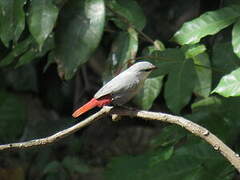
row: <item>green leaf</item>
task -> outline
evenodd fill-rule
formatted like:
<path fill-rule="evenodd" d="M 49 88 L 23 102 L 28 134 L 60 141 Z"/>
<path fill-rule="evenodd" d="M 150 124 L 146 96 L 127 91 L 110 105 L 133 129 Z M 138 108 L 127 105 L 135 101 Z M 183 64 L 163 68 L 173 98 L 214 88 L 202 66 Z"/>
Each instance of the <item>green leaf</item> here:
<path fill-rule="evenodd" d="M 222 105 L 222 101 L 218 98 L 213 96 L 212 97 L 208 97 L 199 101 L 196 102 L 191 105 L 191 107 L 194 112 L 199 111 L 199 109 L 202 110 L 200 109 L 206 110 L 208 109 L 209 111 L 211 108 L 211 112 L 214 112 L 219 113 L 220 107 Z M 203 109 L 204 108 L 205 108 L 207 109 Z"/>
<path fill-rule="evenodd" d="M 107 4 L 111 9 L 113 11 L 117 14 L 115 18 L 112 18 L 112 19 L 117 26 L 122 29 L 127 29 L 128 27 L 128 23 L 129 23 L 139 30 L 141 31 L 144 27 L 146 23 L 146 19 L 141 8 L 135 0 L 107 0 L 106 2 Z M 119 14 L 120 16 L 120 17 L 118 16 Z"/>
<path fill-rule="evenodd" d="M 205 45 L 204 45 L 196 44 L 198 45 L 194 45 L 188 46 L 186 48 L 185 55 L 186 59 L 193 58 L 198 55 L 204 52 L 205 50 L 206 52 L 206 48 Z"/>
<path fill-rule="evenodd" d="M 155 51 L 152 53 L 152 57 L 148 60 L 158 67 L 158 69 L 157 69 L 150 74 L 150 77 L 154 77 L 158 76 L 165 75 L 171 72 L 176 66 L 180 66 L 183 60 L 184 59 L 185 59 L 183 52 L 179 49 L 170 49 L 170 48 L 163 51 Z"/>
<path fill-rule="evenodd" d="M 28 50 L 29 46 L 33 43 L 33 38 L 30 36 L 24 40 L 16 45 L 17 46 L 12 48 L 14 49 L 5 57 L 0 61 L 0 67 L 8 65 L 12 63 L 15 59 L 17 57 L 24 53 L 24 52 Z"/>
<path fill-rule="evenodd" d="M 240 58 L 240 17 L 237 22 L 234 24 L 232 32 L 232 44 L 234 53 Z"/>
<path fill-rule="evenodd" d="M 213 93 L 215 92 L 225 97 L 236 96 L 240 96 L 240 68 L 239 68 L 235 70 L 234 71 L 227 75 L 223 76 L 218 85 L 212 92 Z"/>
<path fill-rule="evenodd" d="M 15 64 L 15 68 L 16 68 L 29 63 L 33 60 L 37 58 L 39 58 L 45 55 L 46 55 L 47 52 L 54 48 L 54 41 L 53 37 L 50 37 L 50 35 L 44 43 L 42 48 L 40 49 L 38 49 L 36 44 L 34 43 L 33 43 L 31 48 L 20 57 L 16 65 Z"/>
<path fill-rule="evenodd" d="M 157 40 L 154 41 L 154 46 L 156 50 L 160 50 L 161 51 L 165 50 L 165 46 L 164 45 L 161 41 Z"/>
<path fill-rule="evenodd" d="M 31 3 L 30 8 L 29 21 L 29 29 L 31 33 L 38 43 L 40 47 L 40 50 L 44 42 L 47 38 L 51 32 L 55 24 L 58 14 L 58 9 L 52 2 L 52 0 L 32 0 Z"/>
<path fill-rule="evenodd" d="M 208 145 L 201 142 L 197 141 L 194 143 L 189 143 L 175 150 L 174 155 L 169 160 L 160 162 L 156 167 L 153 172 L 155 172 L 155 176 L 160 176 L 159 180 L 160 179 L 167 180 L 177 179 L 179 180 L 192 179 L 196 180 L 209 179 L 215 180 L 222 179 L 228 180 L 230 178 L 225 175 L 232 171 L 233 167 L 223 157 L 218 154 Z M 234 173 L 230 173 L 232 177 Z M 208 172 L 211 171 L 211 173 Z"/>
<path fill-rule="evenodd" d="M 153 51 L 150 61 L 159 68 L 151 73 L 150 77 L 156 77 L 156 76 L 168 74 L 168 77 L 164 91 L 164 95 L 167 104 L 170 109 L 175 113 L 179 113 L 182 108 L 189 102 L 197 78 L 194 66 L 193 61 L 189 59 L 185 59 L 184 53 L 184 49 L 167 49 L 163 51 Z"/>
<path fill-rule="evenodd" d="M 194 88 L 194 93 L 200 96 L 204 97 L 208 97 L 211 91 L 212 79 L 212 70 L 210 66 L 210 61 L 207 53 L 203 53 L 193 57 L 193 59 L 197 76 L 197 81 Z"/>
<path fill-rule="evenodd" d="M 9 43 L 12 39 L 15 43 L 18 40 L 21 34 L 24 29 L 25 25 L 25 15 L 23 10 L 23 6 L 26 4 L 26 0 L 1 0 L 0 3 L 0 37 L 5 46 L 8 47 L 9 45 Z"/>
<path fill-rule="evenodd" d="M 240 123 L 238 120 L 240 116 L 240 110 L 239 112 L 240 104 L 239 106 L 240 99 L 239 97 L 235 97 L 225 98 L 219 96 L 217 97 L 212 96 L 207 98 L 206 98 L 196 102 L 192 105 L 193 114 L 187 116 L 187 118 L 202 125 L 219 137 L 222 140 L 228 144 L 233 144 L 236 140 L 237 134 L 239 133 Z"/>
<path fill-rule="evenodd" d="M 150 166 L 154 167 L 155 166 L 161 162 L 162 161 L 167 160 L 171 158 L 174 152 L 174 147 L 172 146 L 166 146 L 168 147 L 163 147 L 159 150 L 161 150 L 159 154 L 159 152 L 156 152 L 156 155 L 153 155 L 150 159 L 150 163 L 149 161 Z"/>
<path fill-rule="evenodd" d="M 146 153 L 142 155 L 134 156 L 124 156 L 112 159 L 108 165 L 105 172 L 106 180 L 116 180 L 120 179 L 129 180 L 135 179 L 142 180 L 171 180 L 175 179 L 180 180 L 190 179 L 199 180 L 205 179 L 218 180 L 220 179 L 225 180 L 229 180 L 234 176 L 233 168 L 230 163 L 225 160 L 220 154 L 215 152 L 210 146 L 204 143 L 198 142 L 188 144 L 178 148 L 175 150 L 173 156 L 171 152 L 171 148 L 164 148 L 152 153 Z M 166 160 L 163 159 L 170 154 L 170 158 L 166 158 Z M 157 159 L 156 163 L 154 163 L 154 159 Z M 159 156 L 159 159 L 155 158 Z"/>
<path fill-rule="evenodd" d="M 134 29 L 130 28 L 129 27 L 128 32 L 120 32 L 116 38 L 112 45 L 111 51 L 108 58 L 107 63 L 106 71 L 104 73 L 104 81 L 107 81 L 118 74 L 123 70 L 127 68 L 129 64 L 128 60 L 135 58 L 138 48 L 138 38 L 137 33 Z"/>
<path fill-rule="evenodd" d="M 161 147 L 165 146 L 174 145 L 179 142 L 179 140 L 186 136 L 187 132 L 187 131 L 180 127 L 176 125 L 170 125 L 168 126 L 163 128 L 158 136 L 155 136 L 151 142 L 151 144 L 153 147 L 157 147 L 161 146 Z"/>
<path fill-rule="evenodd" d="M 230 42 L 226 43 L 216 43 L 213 48 L 212 62 L 213 74 L 213 87 L 217 86 L 217 83 L 218 85 L 220 79 L 225 75 L 230 73 L 234 70 L 238 68 L 239 68 L 240 64 L 239 58 L 237 57 L 235 53 L 233 53 L 232 46 Z"/>
<path fill-rule="evenodd" d="M 105 8 L 103 0 L 73 0 L 68 2 L 62 10 L 60 20 L 56 32 L 56 61 L 58 64 L 58 69 L 59 73 L 66 79 L 71 79 L 77 71 L 78 67 L 87 61 L 97 47 L 100 41 L 103 31 L 105 19 Z"/>
<path fill-rule="evenodd" d="M 191 21 L 186 23 L 181 27 L 179 31 L 177 31 L 173 37 L 173 40 L 182 45 L 187 44 L 192 44 L 197 43 L 201 40 L 200 39 L 208 35 L 212 35 L 215 34 L 224 28 L 232 24 L 240 15 L 240 6 L 230 6 L 214 11 L 207 12 L 202 15 L 199 17 Z"/>
<path fill-rule="evenodd" d="M 151 78 L 147 78 L 149 79 L 145 80 L 144 87 L 142 89 L 134 99 L 134 101 L 140 108 L 148 110 L 149 109 L 150 109 L 155 99 L 156 99 L 160 92 L 162 87 L 163 83 L 162 81 L 164 76 L 158 76 L 160 77 Z"/>
<path fill-rule="evenodd" d="M 1 113 L 0 120 L 0 141 L 5 143 L 8 142 L 14 141 L 17 139 L 16 138 L 20 137 L 23 131 L 25 123 L 26 117 L 26 107 L 22 100 L 17 96 L 13 94 L 8 93 L 2 90 L 0 90 L 0 115 Z"/>
<path fill-rule="evenodd" d="M 196 79 L 196 74 L 194 66 L 193 61 L 188 59 L 180 59 L 178 60 L 182 63 L 177 66 L 173 67 L 170 74 L 168 76 L 164 91 L 164 96 L 166 100 L 167 105 L 173 112 L 178 113 L 179 113 L 182 108 L 188 103 L 191 98 L 192 92 L 195 85 Z"/>

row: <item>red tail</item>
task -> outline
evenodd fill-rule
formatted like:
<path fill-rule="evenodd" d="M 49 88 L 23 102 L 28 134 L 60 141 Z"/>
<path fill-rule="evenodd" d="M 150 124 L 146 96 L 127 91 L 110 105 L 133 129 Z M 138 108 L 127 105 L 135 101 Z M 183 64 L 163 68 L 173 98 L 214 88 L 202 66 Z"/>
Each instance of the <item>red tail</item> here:
<path fill-rule="evenodd" d="M 92 99 L 84 105 L 76 110 L 72 115 L 75 119 L 76 118 L 78 117 L 82 114 L 92 109 L 97 106 L 100 107 L 104 106 L 105 105 L 110 104 L 110 103 L 112 100 L 113 99 L 109 96 L 105 96 L 99 99 L 92 98 L 94 99 Z"/>

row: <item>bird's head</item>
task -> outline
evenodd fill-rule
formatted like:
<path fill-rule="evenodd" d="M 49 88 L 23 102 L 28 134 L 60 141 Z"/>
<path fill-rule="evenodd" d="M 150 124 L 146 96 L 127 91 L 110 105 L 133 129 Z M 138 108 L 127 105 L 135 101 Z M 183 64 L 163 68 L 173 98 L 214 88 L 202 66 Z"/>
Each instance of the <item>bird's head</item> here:
<path fill-rule="evenodd" d="M 128 70 L 131 72 L 137 73 L 137 75 L 141 78 L 146 79 L 149 74 L 154 70 L 158 68 L 157 67 L 151 63 L 146 61 L 141 61 L 143 62 L 139 62 L 132 65 Z"/>

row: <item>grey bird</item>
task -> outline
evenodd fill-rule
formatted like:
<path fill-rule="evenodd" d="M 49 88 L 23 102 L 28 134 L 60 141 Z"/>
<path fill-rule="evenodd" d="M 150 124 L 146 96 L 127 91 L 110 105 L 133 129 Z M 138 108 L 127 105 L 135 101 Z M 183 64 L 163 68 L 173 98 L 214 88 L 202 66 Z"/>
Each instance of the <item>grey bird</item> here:
<path fill-rule="evenodd" d="M 72 115 L 75 119 L 76 118 L 82 114 L 97 106 L 101 107 L 105 105 L 111 104 L 119 106 L 124 104 L 126 103 L 136 95 L 143 86 L 145 81 L 148 76 L 153 70 L 158 68 L 149 62 L 143 61 L 144 62 L 139 62 L 134 64 L 124 71 L 122 72 L 107 83 L 101 88 L 100 88 L 91 100 L 81 107 L 76 110 Z"/>

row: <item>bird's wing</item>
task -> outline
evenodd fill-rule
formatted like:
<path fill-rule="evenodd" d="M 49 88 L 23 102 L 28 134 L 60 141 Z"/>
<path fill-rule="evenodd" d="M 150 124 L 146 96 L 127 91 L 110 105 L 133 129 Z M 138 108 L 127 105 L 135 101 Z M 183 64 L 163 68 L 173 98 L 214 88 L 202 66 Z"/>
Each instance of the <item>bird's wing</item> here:
<path fill-rule="evenodd" d="M 136 87 L 138 83 L 138 79 L 136 77 L 134 73 L 130 72 L 125 72 L 120 74 L 114 78 L 106 84 L 100 89 L 99 90 L 93 97 L 97 99 L 109 94 L 116 94 L 120 92 L 124 92 Z"/>

